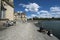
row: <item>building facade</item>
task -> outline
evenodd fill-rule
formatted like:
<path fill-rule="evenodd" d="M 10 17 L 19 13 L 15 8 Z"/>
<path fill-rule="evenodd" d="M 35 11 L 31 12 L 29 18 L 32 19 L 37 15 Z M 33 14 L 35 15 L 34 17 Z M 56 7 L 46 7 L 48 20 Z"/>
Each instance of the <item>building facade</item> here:
<path fill-rule="evenodd" d="M 1 0 L 0 1 L 0 19 L 1 17 Z"/>
<path fill-rule="evenodd" d="M 16 20 L 22 21 L 25 22 L 27 21 L 27 18 L 25 13 L 15 13 L 15 16 Z"/>
<path fill-rule="evenodd" d="M 2 0 L 1 9 L 1 19 L 5 19 L 14 20 L 14 7 L 13 0 Z"/>
<path fill-rule="evenodd" d="M 24 22 L 28 21 L 27 20 L 26 14 L 25 13 L 21 13 L 21 20 Z"/>

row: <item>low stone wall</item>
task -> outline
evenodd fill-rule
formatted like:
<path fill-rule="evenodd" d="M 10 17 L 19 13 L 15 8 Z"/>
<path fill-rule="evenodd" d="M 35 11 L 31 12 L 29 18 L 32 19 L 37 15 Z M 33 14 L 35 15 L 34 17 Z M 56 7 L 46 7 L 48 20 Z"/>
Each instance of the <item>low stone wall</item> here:
<path fill-rule="evenodd" d="M 0 29 L 1 29 L 5 27 L 4 24 L 5 23 L 7 22 L 5 21 L 0 21 Z"/>

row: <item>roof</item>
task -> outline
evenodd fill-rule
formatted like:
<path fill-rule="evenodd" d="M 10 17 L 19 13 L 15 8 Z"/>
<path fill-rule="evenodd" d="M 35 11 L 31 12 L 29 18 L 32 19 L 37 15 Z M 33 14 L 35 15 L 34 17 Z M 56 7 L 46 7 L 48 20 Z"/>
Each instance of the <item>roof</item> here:
<path fill-rule="evenodd" d="M 13 5 L 6 0 L 1 0 L 4 1 L 9 5 L 14 8 L 14 5 Z"/>
<path fill-rule="evenodd" d="M 25 13 L 21 13 L 21 15 L 27 15 Z"/>

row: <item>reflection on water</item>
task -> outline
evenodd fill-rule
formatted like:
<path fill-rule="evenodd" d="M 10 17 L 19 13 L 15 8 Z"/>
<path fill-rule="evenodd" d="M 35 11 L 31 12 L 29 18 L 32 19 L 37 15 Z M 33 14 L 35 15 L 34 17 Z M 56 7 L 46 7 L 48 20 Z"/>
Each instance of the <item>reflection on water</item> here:
<path fill-rule="evenodd" d="M 49 29 L 47 30 L 52 30 L 53 34 L 60 39 L 60 21 L 56 20 L 52 21 L 53 20 L 47 21 L 48 20 L 40 22 L 38 23 L 41 24 L 42 24 L 44 28 Z"/>

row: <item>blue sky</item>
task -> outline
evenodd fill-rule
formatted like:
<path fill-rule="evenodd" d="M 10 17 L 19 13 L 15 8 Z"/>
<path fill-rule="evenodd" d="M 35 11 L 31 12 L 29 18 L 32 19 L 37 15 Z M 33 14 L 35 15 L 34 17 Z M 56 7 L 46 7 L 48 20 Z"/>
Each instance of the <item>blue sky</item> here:
<path fill-rule="evenodd" d="M 49 18 L 54 17 L 58 18 L 59 17 L 60 19 L 60 0 L 14 0 L 15 12 L 19 12 L 17 11 L 21 12 L 25 12 L 28 18 L 31 18 L 36 16 L 40 18 L 42 17 L 43 18 Z"/>

